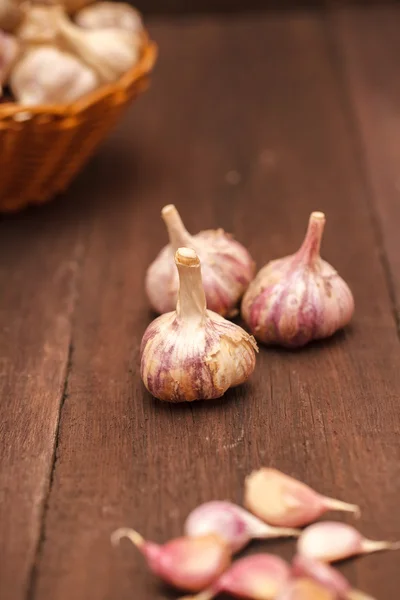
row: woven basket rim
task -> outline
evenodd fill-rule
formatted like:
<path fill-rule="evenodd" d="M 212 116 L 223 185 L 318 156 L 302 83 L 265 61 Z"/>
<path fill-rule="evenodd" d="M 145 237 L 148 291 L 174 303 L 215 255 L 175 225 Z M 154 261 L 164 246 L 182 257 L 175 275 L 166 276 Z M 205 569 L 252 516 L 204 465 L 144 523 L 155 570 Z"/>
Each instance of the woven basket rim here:
<path fill-rule="evenodd" d="M 84 96 L 80 99 L 70 104 L 55 104 L 28 106 L 14 102 L 0 104 L 0 120 L 4 118 L 9 118 L 22 113 L 32 115 L 44 115 L 62 117 L 70 117 L 88 109 L 91 105 L 95 104 L 107 96 L 120 92 L 124 92 L 134 83 L 147 76 L 151 71 L 156 61 L 158 52 L 158 48 L 156 43 L 147 37 L 141 50 L 141 56 L 138 63 L 115 82 L 103 85 L 97 89 Z"/>

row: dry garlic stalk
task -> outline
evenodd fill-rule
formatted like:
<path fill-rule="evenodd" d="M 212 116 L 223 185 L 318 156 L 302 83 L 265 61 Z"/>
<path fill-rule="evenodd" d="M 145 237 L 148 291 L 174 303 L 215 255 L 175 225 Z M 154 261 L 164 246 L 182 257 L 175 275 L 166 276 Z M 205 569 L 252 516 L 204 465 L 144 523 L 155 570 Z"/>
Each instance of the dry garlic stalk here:
<path fill-rule="evenodd" d="M 354 309 L 354 301 L 350 289 L 334 268 L 320 257 L 320 247 L 326 218 L 322 212 L 313 212 L 310 217 L 308 229 L 304 242 L 297 253 L 271 262 L 261 269 L 245 294 L 242 305 L 242 316 L 257 339 L 265 343 L 293 347 L 302 346 L 312 340 L 330 336 L 350 322 Z"/>
<path fill-rule="evenodd" d="M 61 36 L 71 50 L 84 62 L 97 73 L 102 82 L 113 82 L 129 70 L 137 63 L 140 56 L 141 36 L 126 30 L 113 28 L 93 30 L 83 29 L 70 22 L 60 10 L 57 16 L 57 22 Z"/>
<path fill-rule="evenodd" d="M 14 36 L 5 33 L 0 30 L 0 98 L 2 94 L 2 86 L 6 81 L 11 70 L 14 64 L 18 57 L 19 51 L 20 51 L 18 42 Z"/>
<path fill-rule="evenodd" d="M 50 46 L 40 46 L 31 48 L 14 67 L 10 79 L 10 84 L 14 95 L 19 103 L 26 105 L 52 104 L 73 102 L 85 94 L 95 89 L 98 85 L 98 79 L 95 73 L 79 61 L 76 57 Z"/>
<path fill-rule="evenodd" d="M 143 25 L 141 17 L 138 11 L 128 4 L 123 2 L 117 2 L 105 1 L 103 2 L 98 2 L 79 11 L 75 16 L 75 21 L 80 27 L 88 29 L 100 29 L 105 28 L 122 29 L 140 34 L 143 30 Z"/>
<path fill-rule="evenodd" d="M 206 300 L 201 276 L 200 261 L 194 250 L 187 248 L 178 248 L 175 257 L 175 262 L 178 269 L 180 285 L 176 310 L 158 317 L 146 330 L 141 344 L 141 376 L 146 387 L 151 394 L 160 399 L 172 402 L 189 401 L 200 399 L 211 399 L 221 397 L 228 388 L 238 385 L 246 381 L 254 369 L 257 346 L 252 336 L 248 335 L 243 329 L 206 308 Z"/>
<path fill-rule="evenodd" d="M 179 284 L 178 276 L 174 263 L 174 254 L 180 246 L 192 247 L 199 256 L 202 265 L 203 283 L 208 308 L 224 316 L 229 316 L 235 313 L 237 304 L 250 282 L 254 274 L 255 265 L 248 251 L 239 243 L 221 229 L 202 231 L 195 235 L 190 235 L 184 226 L 179 214 L 174 205 L 166 205 L 161 212 L 168 230 L 170 243 L 162 249 L 156 259 L 149 267 L 146 278 L 146 290 L 151 304 L 156 312 L 163 313 L 173 310 L 176 304 Z"/>

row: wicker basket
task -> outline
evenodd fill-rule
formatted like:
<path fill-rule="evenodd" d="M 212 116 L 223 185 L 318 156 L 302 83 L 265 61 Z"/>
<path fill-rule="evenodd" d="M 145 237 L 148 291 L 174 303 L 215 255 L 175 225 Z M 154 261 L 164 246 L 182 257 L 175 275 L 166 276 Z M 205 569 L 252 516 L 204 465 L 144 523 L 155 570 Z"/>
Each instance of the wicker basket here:
<path fill-rule="evenodd" d="M 139 93 L 146 89 L 149 75 L 156 60 L 157 48 L 155 44 L 146 40 L 143 46 L 142 55 L 138 64 L 115 83 L 100 88 L 72 104 L 64 105 L 24 107 L 15 103 L 0 104 L 0 212 L 8 212 L 18 210 L 30 204 L 39 204 L 47 201 L 66 188 L 116 122 L 121 113 Z"/>

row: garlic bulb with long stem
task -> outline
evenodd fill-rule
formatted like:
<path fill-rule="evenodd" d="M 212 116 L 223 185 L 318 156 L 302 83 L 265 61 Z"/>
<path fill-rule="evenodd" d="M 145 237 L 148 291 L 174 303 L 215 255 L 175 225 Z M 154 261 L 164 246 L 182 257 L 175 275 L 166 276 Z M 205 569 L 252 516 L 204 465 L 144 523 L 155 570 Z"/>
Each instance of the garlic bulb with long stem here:
<path fill-rule="evenodd" d="M 18 57 L 20 50 L 19 44 L 16 38 L 9 34 L 0 31 L 0 98 L 2 94 L 2 86 L 6 81 L 11 70 Z"/>
<path fill-rule="evenodd" d="M 255 270 L 255 265 L 248 251 L 230 235 L 225 233 L 222 229 L 202 231 L 195 235 L 191 235 L 186 229 L 177 210 L 174 205 L 167 205 L 162 210 L 162 216 L 168 231 L 170 243 L 162 249 L 147 271 L 146 280 L 146 291 L 153 309 L 160 314 L 173 310 L 176 304 L 179 282 L 174 262 L 174 254 L 179 247 L 185 246 L 194 249 L 200 258 L 202 266 L 203 282 L 208 308 L 224 316 L 230 316 L 235 313 L 237 304 L 253 277 Z"/>
<path fill-rule="evenodd" d="M 39 46 L 30 48 L 17 63 L 13 69 L 10 78 L 10 84 L 14 95 L 21 104 L 28 105 L 53 104 L 73 102 L 85 94 L 94 90 L 98 85 L 98 79 L 95 73 L 75 57 L 52 46 Z"/>
<path fill-rule="evenodd" d="M 257 346 L 254 339 L 241 328 L 206 308 L 206 301 L 201 274 L 200 261 L 195 251 L 189 248 L 179 248 L 176 253 L 175 260 L 179 275 L 179 291 L 176 311 L 162 315 L 150 324 L 143 337 L 141 348 L 141 376 L 146 387 L 152 395 L 162 400 L 176 402 L 219 398 L 231 387 L 236 386 L 246 381 L 254 369 Z"/>
<path fill-rule="evenodd" d="M 134 66 L 139 60 L 142 39 L 140 35 L 123 29 L 111 28 L 89 30 L 81 28 L 69 21 L 60 10 L 57 16 L 57 24 L 62 38 L 74 53 L 84 62 L 97 73 L 103 83 L 112 82 L 116 80 Z"/>
<path fill-rule="evenodd" d="M 301 247 L 297 253 L 271 262 L 261 269 L 245 294 L 242 303 L 242 316 L 253 334 L 261 342 L 289 347 L 297 347 L 302 346 L 314 339 L 319 339 L 328 337 L 349 323 L 354 311 L 354 300 L 349 287 L 332 266 L 320 257 L 320 248 L 325 222 L 325 215 L 320 212 L 313 212 L 310 217 L 307 234 Z"/>
<path fill-rule="evenodd" d="M 128 4 L 123 2 L 103 1 L 99 1 L 92 5 L 84 8 L 75 15 L 75 22 L 81 27 L 87 29 L 100 29 L 107 28 L 122 29 L 137 33 L 143 32 L 143 25 L 141 17 L 138 11 Z"/>

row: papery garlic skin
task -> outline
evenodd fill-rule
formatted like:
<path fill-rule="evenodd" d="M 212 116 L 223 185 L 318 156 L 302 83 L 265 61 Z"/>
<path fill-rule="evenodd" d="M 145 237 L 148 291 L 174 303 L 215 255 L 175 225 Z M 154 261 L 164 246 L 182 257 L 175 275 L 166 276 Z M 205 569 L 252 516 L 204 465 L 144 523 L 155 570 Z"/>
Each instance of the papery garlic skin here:
<path fill-rule="evenodd" d="M 97 29 L 92 30 L 80 28 L 68 20 L 60 11 L 57 20 L 61 37 L 73 52 L 87 65 L 96 72 L 103 83 L 111 83 L 131 69 L 139 61 L 142 40 L 140 35 L 136 35 L 130 31 L 115 28 Z"/>
<path fill-rule="evenodd" d="M 28 50 L 14 67 L 10 77 L 10 84 L 17 101 L 24 105 L 56 104 L 72 102 L 97 88 L 99 82 L 95 73 L 75 57 L 52 46 L 38 46 Z"/>
<path fill-rule="evenodd" d="M 75 16 L 75 22 L 81 27 L 87 29 L 101 29 L 106 28 L 121 29 L 140 34 L 143 30 L 143 25 L 141 17 L 138 11 L 128 4 L 123 2 L 100 1 L 79 11 Z"/>
<path fill-rule="evenodd" d="M 2 86 L 6 81 L 11 70 L 18 57 L 20 50 L 19 44 L 16 38 L 9 34 L 0 31 L 0 98 L 2 94 Z"/>
<path fill-rule="evenodd" d="M 169 312 L 175 308 L 179 285 L 179 281 L 174 262 L 174 255 L 177 249 L 183 246 L 194 249 L 201 260 L 204 289 L 209 309 L 223 316 L 230 316 L 236 312 L 236 306 L 253 277 L 255 270 L 255 264 L 246 248 L 221 229 L 202 231 L 195 235 L 190 235 L 184 226 L 176 207 L 172 205 L 166 205 L 161 212 L 169 233 L 170 243 L 162 249 L 147 271 L 145 286 L 152 308 L 159 313 Z"/>
<path fill-rule="evenodd" d="M 326 217 L 320 211 L 311 214 L 305 241 L 297 253 L 271 262 L 261 269 L 245 293 L 242 304 L 242 316 L 256 339 L 266 344 L 279 345 L 289 347 L 300 347 L 313 340 L 329 337 L 349 323 L 354 311 L 354 299 L 349 287 L 332 266 L 321 258 L 319 252 Z"/>
<path fill-rule="evenodd" d="M 141 377 L 148 391 L 158 399 L 173 402 L 190 401 L 202 399 L 214 399 L 223 396 L 227 389 L 238 385 L 246 381 L 254 369 L 257 346 L 254 339 L 241 328 L 206 308 L 206 303 L 201 275 L 200 262 L 194 250 L 187 248 L 181 248 L 177 251 L 175 259 L 179 274 L 180 286 L 176 311 L 162 315 L 152 322 L 144 334 L 141 346 Z"/>
<path fill-rule="evenodd" d="M 17 37 L 27 45 L 37 44 L 54 45 L 58 45 L 58 31 L 57 24 L 54 17 L 58 14 L 59 6 L 33 5 L 26 5 L 24 8 L 24 17 L 16 32 Z"/>

